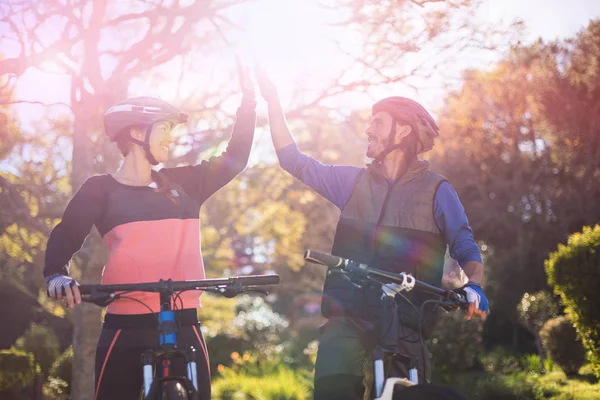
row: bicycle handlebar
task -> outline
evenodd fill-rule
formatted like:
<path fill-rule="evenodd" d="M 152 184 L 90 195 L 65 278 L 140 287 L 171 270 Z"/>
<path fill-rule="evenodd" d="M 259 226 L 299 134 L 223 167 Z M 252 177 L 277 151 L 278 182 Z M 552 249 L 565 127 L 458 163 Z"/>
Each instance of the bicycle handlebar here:
<path fill-rule="evenodd" d="M 327 266 L 333 268 L 342 267 L 347 264 L 349 260 L 336 256 L 311 250 L 305 250 L 304 257 L 307 261 Z"/>
<path fill-rule="evenodd" d="M 347 273 L 361 274 L 369 278 L 375 277 L 386 280 L 390 283 L 395 283 L 401 286 L 404 290 L 410 291 L 415 287 L 420 290 L 435 294 L 457 302 L 462 306 L 467 306 L 468 304 L 464 298 L 454 291 L 443 289 L 415 279 L 411 276 L 405 273 L 395 273 L 378 269 L 372 268 L 365 264 L 360 264 L 354 261 L 344 258 L 311 250 L 305 250 L 304 257 L 307 261 L 327 266 L 331 268 L 337 268 Z"/>
<path fill-rule="evenodd" d="M 253 286 L 274 285 L 279 283 L 279 275 L 274 274 L 268 275 L 259 275 L 237 276 L 222 278 L 188 281 L 182 281 L 162 280 L 155 282 L 128 284 L 96 285 L 91 285 L 83 284 L 79 286 L 80 293 L 84 295 L 90 294 L 94 291 L 105 293 L 142 291 L 143 292 L 157 292 L 170 291 L 174 292 L 192 290 L 201 290 L 238 284 L 242 286 Z"/>

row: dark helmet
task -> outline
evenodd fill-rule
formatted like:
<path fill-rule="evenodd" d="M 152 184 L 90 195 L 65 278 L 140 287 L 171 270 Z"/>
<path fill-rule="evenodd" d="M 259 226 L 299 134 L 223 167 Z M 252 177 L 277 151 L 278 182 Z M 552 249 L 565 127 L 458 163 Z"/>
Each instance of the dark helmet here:
<path fill-rule="evenodd" d="M 127 128 L 135 126 L 150 126 L 159 121 L 166 120 L 170 120 L 176 123 L 182 123 L 186 122 L 188 118 L 187 114 L 183 113 L 168 103 L 158 99 L 150 97 L 134 97 L 120 102 L 114 105 L 107 110 L 104 115 L 104 122 L 105 130 L 111 141 L 116 141 L 119 135 Z"/>
<path fill-rule="evenodd" d="M 382 111 L 388 112 L 393 117 L 392 134 L 390 138 L 390 143 L 393 143 L 395 132 L 397 122 L 410 124 L 417 137 L 421 145 L 420 153 L 427 152 L 433 148 L 434 139 L 439 136 L 439 128 L 432 116 L 428 113 L 426 109 L 417 102 L 407 98 L 398 96 L 393 96 L 381 100 L 374 104 L 372 108 L 372 114 L 374 115 Z M 388 147 L 377 159 L 380 161 L 393 150 L 401 146 L 396 145 Z"/>

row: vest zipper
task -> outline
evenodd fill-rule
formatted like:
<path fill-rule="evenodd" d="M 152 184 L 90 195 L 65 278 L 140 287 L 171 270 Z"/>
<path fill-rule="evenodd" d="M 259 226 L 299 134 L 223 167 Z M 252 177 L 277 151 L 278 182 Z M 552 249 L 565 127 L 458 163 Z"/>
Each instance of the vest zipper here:
<path fill-rule="evenodd" d="M 381 225 L 385 212 L 387 208 L 387 204 L 389 200 L 392 190 L 391 190 L 396 182 L 392 183 L 391 185 L 388 181 L 387 183 L 388 187 L 387 190 L 379 217 L 376 226 L 377 228 Z"/>
<path fill-rule="evenodd" d="M 370 246 L 373 250 L 371 258 L 371 264 L 375 261 L 378 255 L 379 251 L 379 246 L 376 246 L 377 240 L 377 236 L 379 228 L 380 227 L 385 213 L 387 208 L 387 204 L 389 200 L 393 187 L 396 182 L 392 184 L 386 182 L 388 186 L 387 189 L 386 195 L 384 199 L 378 220 L 376 224 L 375 230 L 372 235 L 370 239 Z"/>

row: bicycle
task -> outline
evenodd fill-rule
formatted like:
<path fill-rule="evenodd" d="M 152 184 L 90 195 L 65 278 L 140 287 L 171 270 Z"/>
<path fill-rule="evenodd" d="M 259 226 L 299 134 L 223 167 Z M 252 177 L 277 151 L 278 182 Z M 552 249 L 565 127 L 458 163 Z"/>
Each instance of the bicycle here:
<path fill-rule="evenodd" d="M 390 400 L 394 399 L 411 400 L 467 400 L 464 396 L 452 388 L 443 385 L 425 384 L 419 384 L 416 362 L 409 357 L 399 352 L 389 340 L 383 343 L 380 336 L 372 351 L 374 374 L 374 381 L 371 400 Z M 425 303 L 436 303 L 448 310 L 468 307 L 468 303 L 463 295 L 451 290 L 445 290 L 418 280 L 409 274 L 403 273 L 395 273 L 370 267 L 351 260 L 336 256 L 307 249 L 304 254 L 304 260 L 329 267 L 328 273 L 341 273 L 355 285 L 361 286 L 367 281 L 381 289 L 382 296 L 389 296 L 393 298 L 397 295 L 416 289 L 438 296 L 440 300 L 428 300 L 422 304 L 418 314 L 420 342 L 424 354 L 425 350 L 421 328 L 422 314 Z M 409 377 L 392 376 L 385 368 L 393 360 L 404 363 L 409 371 Z M 391 307 L 389 319 L 397 323 L 397 313 L 395 307 Z"/>
<path fill-rule="evenodd" d="M 144 351 L 141 358 L 143 370 L 143 390 L 141 394 L 143 400 L 160 399 L 182 399 L 192 400 L 196 398 L 198 389 L 197 372 L 194 354 L 196 350 L 191 346 L 184 348 L 178 347 L 176 334 L 178 326 L 175 316 L 177 298 L 182 292 L 192 290 L 200 290 L 214 293 L 231 298 L 243 293 L 252 292 L 269 293 L 255 286 L 279 284 L 279 275 L 253 275 L 191 281 L 182 281 L 162 280 L 150 283 L 99 285 L 80 285 L 79 289 L 82 296 L 82 300 L 103 307 L 120 298 L 126 298 L 127 293 L 136 292 L 148 292 L 159 293 L 160 299 L 160 311 L 156 314 L 158 322 L 159 348 Z M 170 365 L 170 360 L 175 358 L 184 358 L 186 365 L 187 376 L 169 376 L 169 368 L 152 368 L 159 362 L 166 361 L 165 365 Z"/>

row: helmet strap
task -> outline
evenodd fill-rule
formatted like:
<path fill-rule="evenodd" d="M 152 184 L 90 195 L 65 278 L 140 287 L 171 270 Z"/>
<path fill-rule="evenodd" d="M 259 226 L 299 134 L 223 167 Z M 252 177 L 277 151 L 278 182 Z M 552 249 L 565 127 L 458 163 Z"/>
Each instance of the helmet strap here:
<path fill-rule="evenodd" d="M 152 125 L 148 125 L 147 129 L 146 130 L 146 136 L 144 141 L 141 141 L 132 137 L 129 135 L 130 142 L 131 141 L 141 146 L 142 146 L 145 151 L 146 155 L 146 157 L 150 163 L 152 165 L 156 165 L 159 163 L 158 162 L 154 157 L 151 152 L 150 147 L 150 137 L 152 129 Z"/>
<path fill-rule="evenodd" d="M 392 118 L 392 126 L 390 135 L 388 139 L 388 146 L 374 159 L 373 163 L 382 163 L 383 161 L 392 151 L 403 148 L 405 146 L 402 144 L 393 144 L 395 140 L 396 134 L 396 128 L 397 122 L 395 118 Z"/>

